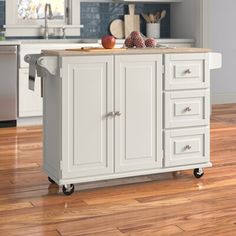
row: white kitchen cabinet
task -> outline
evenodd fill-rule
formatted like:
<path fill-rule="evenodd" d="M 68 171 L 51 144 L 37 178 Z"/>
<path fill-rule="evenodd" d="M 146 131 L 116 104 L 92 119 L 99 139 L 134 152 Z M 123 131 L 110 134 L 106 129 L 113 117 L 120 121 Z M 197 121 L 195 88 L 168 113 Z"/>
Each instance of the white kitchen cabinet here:
<path fill-rule="evenodd" d="M 115 56 L 115 112 L 119 112 L 115 119 L 115 171 L 117 172 L 134 171 L 161 167 L 162 163 L 162 112 L 161 108 L 162 104 L 162 98 L 161 94 L 162 86 L 162 55 L 126 55 L 124 56 Z"/>
<path fill-rule="evenodd" d="M 35 82 L 35 91 L 29 90 L 29 70 L 27 69 L 19 69 L 19 108 L 18 115 L 20 118 L 27 117 L 42 116 L 42 106 L 43 104 L 41 94 L 41 82 L 40 78 L 37 78 Z"/>
<path fill-rule="evenodd" d="M 62 60 L 63 76 L 64 80 L 62 86 L 68 91 L 64 91 L 64 102 L 69 105 L 62 107 L 64 114 L 67 114 L 67 134 L 65 134 L 68 139 L 68 149 L 66 154 L 63 158 L 66 168 L 63 169 L 63 175 L 72 178 L 110 174 L 114 172 L 114 149 L 113 145 L 114 141 L 114 121 L 113 116 L 108 114 L 114 111 L 114 94 L 113 87 L 114 83 L 113 68 L 113 56 L 94 56 L 96 57 L 66 58 Z"/>
<path fill-rule="evenodd" d="M 62 78 L 69 78 L 62 81 L 64 103 L 69 105 L 62 107 L 62 113 L 66 115 L 65 119 L 67 119 L 64 136 L 68 141 L 68 145 L 66 149 L 64 159 L 62 156 L 63 166 L 62 175 L 68 178 L 89 177 L 122 172 L 142 170 L 157 168 L 162 166 L 162 98 L 161 94 L 162 86 L 162 55 L 144 56 L 140 55 L 135 57 L 131 55 L 129 56 L 117 56 L 115 59 L 115 70 L 113 69 L 114 57 L 108 56 L 81 57 L 79 58 L 69 57 L 62 60 L 63 73 Z M 52 142 L 45 142 L 45 148 L 48 149 Z M 47 94 L 47 83 L 44 90 Z M 52 130 L 45 130 L 46 134 Z M 46 160 L 52 157 L 46 156 Z"/>
<path fill-rule="evenodd" d="M 98 44 L 68 43 L 25 43 L 25 42 L 20 45 L 19 70 L 19 84 L 18 82 L 19 90 L 19 94 L 18 117 L 23 119 L 32 117 L 30 118 L 42 117 L 43 113 L 43 110 L 41 94 L 41 79 L 37 77 L 35 81 L 35 91 L 29 90 L 29 84 L 28 80 L 29 70 L 29 66 L 24 60 L 25 55 L 29 54 L 35 54 L 39 53 L 44 49 L 59 49 L 72 48 L 91 47 L 98 46 Z M 38 122 L 37 121 L 32 121 L 33 124 Z"/>
<path fill-rule="evenodd" d="M 49 180 L 63 186 L 63 191 L 67 196 L 74 192 L 74 183 L 78 183 L 118 178 L 182 170 L 193 169 L 195 177 L 199 178 L 203 176 L 202 168 L 212 166 L 210 161 L 209 108 L 209 69 L 220 67 L 221 59 L 216 65 L 215 60 L 208 60 L 208 52 L 203 49 L 188 49 L 186 53 L 179 53 L 181 49 L 172 49 L 172 54 L 167 48 L 167 54 L 157 49 L 140 51 L 135 50 L 119 53 L 82 53 L 53 51 L 52 55 L 48 52 L 37 61 L 45 78 L 44 83 L 44 170 L 49 175 Z M 192 81 L 194 86 L 189 82 L 183 71 L 190 68 L 196 80 Z M 183 81 L 175 87 L 167 87 L 174 82 L 169 78 L 176 78 L 187 81 L 185 87 Z M 167 68 L 171 71 L 176 64 L 175 72 L 168 73 Z M 220 54 L 215 55 L 218 59 Z"/>

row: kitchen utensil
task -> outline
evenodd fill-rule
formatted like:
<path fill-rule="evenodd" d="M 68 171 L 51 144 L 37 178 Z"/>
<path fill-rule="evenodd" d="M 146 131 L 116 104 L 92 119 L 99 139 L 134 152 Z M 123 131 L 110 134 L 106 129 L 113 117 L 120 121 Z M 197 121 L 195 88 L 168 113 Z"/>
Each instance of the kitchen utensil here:
<path fill-rule="evenodd" d="M 158 22 L 159 24 L 163 18 L 164 19 L 166 16 L 166 10 L 163 10 L 161 13 L 161 15 Z"/>
<path fill-rule="evenodd" d="M 155 19 L 154 14 L 150 13 L 149 15 L 150 23 L 155 23 Z"/>
<path fill-rule="evenodd" d="M 124 21 L 120 19 L 116 19 L 112 21 L 109 28 L 110 28 L 110 31 L 113 36 L 118 39 L 123 39 L 125 37 L 124 22 Z"/>
<path fill-rule="evenodd" d="M 156 24 L 159 20 L 161 15 L 161 12 L 156 12 L 156 13 L 154 16 Z"/>
<path fill-rule="evenodd" d="M 150 23 L 150 20 L 148 15 L 144 13 L 141 13 L 142 16 L 146 22 L 146 23 Z"/>
<path fill-rule="evenodd" d="M 140 17 L 139 15 L 135 15 L 135 6 L 134 4 L 130 4 L 128 5 L 129 9 L 129 15 L 125 15 L 124 17 L 125 21 L 125 37 L 128 37 L 132 31 L 140 31 Z"/>

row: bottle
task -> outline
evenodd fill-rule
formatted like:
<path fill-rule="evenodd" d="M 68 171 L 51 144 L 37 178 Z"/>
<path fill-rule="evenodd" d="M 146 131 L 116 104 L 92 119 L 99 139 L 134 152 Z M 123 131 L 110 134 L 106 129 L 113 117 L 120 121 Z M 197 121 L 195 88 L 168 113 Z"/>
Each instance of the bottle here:
<path fill-rule="evenodd" d="M 5 31 L 1 31 L 0 34 L 0 41 L 6 40 L 5 39 Z"/>

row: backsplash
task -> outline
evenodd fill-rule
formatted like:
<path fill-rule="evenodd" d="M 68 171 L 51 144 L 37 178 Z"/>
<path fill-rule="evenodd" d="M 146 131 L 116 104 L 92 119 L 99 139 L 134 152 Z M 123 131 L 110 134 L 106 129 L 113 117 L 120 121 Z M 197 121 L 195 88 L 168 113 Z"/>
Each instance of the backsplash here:
<path fill-rule="evenodd" d="M 5 23 L 5 1 L 0 1 L 0 26 L 4 25 Z"/>
<path fill-rule="evenodd" d="M 81 38 L 100 38 L 104 35 L 109 34 L 109 25 L 112 20 L 118 18 L 123 19 L 123 16 L 128 13 L 128 5 L 121 3 L 109 3 L 85 2 L 81 2 L 81 24 L 85 25 L 81 30 Z M 152 4 L 136 3 L 136 14 L 140 14 L 141 12 L 146 13 L 152 12 L 153 13 L 164 9 L 168 12 L 166 18 L 162 21 L 161 28 L 161 38 L 170 38 L 170 4 Z M 0 0 L 0 26 L 5 24 L 5 0 Z M 141 32 L 146 35 L 146 26 L 144 20 L 140 16 L 141 22 Z"/>
<path fill-rule="evenodd" d="M 99 38 L 104 35 L 109 34 L 109 25 L 112 20 L 118 18 L 123 19 L 123 16 L 128 13 L 128 4 L 116 3 L 117 4 L 111 3 L 89 3 L 81 2 L 81 23 L 84 27 L 81 31 L 81 38 Z M 153 12 L 152 13 L 165 9 L 167 11 L 167 15 L 165 19 L 163 19 L 161 26 L 161 38 L 170 38 L 170 4 L 151 4 L 137 3 L 135 11 L 136 14 Z M 141 22 L 141 32 L 146 35 L 146 25 L 144 20 L 140 16 Z"/>

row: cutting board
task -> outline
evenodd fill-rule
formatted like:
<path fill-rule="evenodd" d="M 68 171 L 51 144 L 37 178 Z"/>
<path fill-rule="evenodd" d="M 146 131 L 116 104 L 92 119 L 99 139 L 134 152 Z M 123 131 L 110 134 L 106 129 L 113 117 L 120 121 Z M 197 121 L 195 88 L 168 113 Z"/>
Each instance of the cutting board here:
<path fill-rule="evenodd" d="M 135 5 L 133 4 L 129 4 L 129 15 L 125 15 L 124 17 L 125 27 L 125 37 L 127 38 L 133 30 L 134 31 L 140 31 L 140 17 L 139 15 L 135 15 Z"/>
<path fill-rule="evenodd" d="M 110 31 L 112 35 L 118 39 L 123 39 L 125 36 L 124 25 L 124 21 L 120 19 L 116 19 L 112 21 L 110 25 Z"/>
<path fill-rule="evenodd" d="M 81 48 L 67 49 L 64 50 L 68 51 L 72 51 L 87 52 L 114 52 L 128 50 L 125 48 L 118 48 L 108 49 L 96 47 L 86 47 L 85 48 Z"/>

